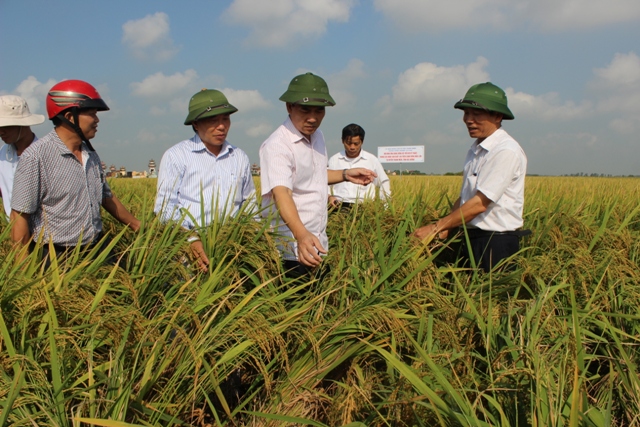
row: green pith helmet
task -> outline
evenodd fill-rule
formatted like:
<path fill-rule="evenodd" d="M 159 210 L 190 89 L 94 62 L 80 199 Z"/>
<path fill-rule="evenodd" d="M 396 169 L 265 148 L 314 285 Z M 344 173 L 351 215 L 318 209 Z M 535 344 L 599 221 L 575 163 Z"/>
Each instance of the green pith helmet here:
<path fill-rule="evenodd" d="M 227 99 L 223 93 L 217 90 L 209 89 L 203 89 L 191 97 L 189 104 L 189 112 L 184 124 L 189 125 L 198 120 L 204 118 L 227 113 L 230 114 L 237 112 L 239 110 L 229 103 Z"/>
<path fill-rule="evenodd" d="M 307 73 L 294 77 L 291 81 L 287 90 L 279 99 L 285 102 L 310 106 L 334 106 L 335 102 L 329 93 L 329 89 L 324 79 L 311 73 Z"/>
<path fill-rule="evenodd" d="M 507 98 L 505 92 L 499 87 L 489 82 L 474 85 L 468 90 L 464 97 L 453 106 L 457 109 L 474 108 L 501 113 L 504 120 L 513 120 L 514 116 L 507 106 Z"/>

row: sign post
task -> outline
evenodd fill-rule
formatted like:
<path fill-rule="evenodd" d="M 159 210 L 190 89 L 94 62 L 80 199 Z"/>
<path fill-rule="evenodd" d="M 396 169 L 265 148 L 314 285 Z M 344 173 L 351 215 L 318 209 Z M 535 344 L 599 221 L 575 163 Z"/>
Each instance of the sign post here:
<path fill-rule="evenodd" d="M 424 163 L 424 146 L 383 146 L 378 148 L 378 158 L 381 163 Z M 400 169 L 402 175 L 402 166 Z"/>

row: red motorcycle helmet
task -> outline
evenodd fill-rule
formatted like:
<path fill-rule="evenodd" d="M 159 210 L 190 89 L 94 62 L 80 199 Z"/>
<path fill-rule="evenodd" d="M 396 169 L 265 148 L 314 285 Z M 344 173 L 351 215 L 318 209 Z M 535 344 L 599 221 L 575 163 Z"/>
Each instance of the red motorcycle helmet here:
<path fill-rule="evenodd" d="M 71 108 L 75 107 L 79 109 L 96 109 L 99 111 L 107 111 L 109 108 L 100 96 L 96 89 L 89 83 L 79 80 L 65 80 L 54 85 L 47 94 L 46 101 L 46 106 L 49 120 L 55 117 L 61 113 Z"/>

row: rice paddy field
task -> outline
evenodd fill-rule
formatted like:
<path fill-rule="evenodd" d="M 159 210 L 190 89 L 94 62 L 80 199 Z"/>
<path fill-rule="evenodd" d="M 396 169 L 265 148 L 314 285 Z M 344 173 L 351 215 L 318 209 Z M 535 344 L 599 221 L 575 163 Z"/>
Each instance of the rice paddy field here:
<path fill-rule="evenodd" d="M 145 224 L 136 235 L 105 215 L 106 248 L 56 261 L 45 271 L 34 254 L 17 263 L 6 221 L 0 223 L 0 415 L 0 426 L 295 426 L 640 426 L 640 178 L 528 177 L 526 191 L 525 226 L 534 232 L 524 239 L 513 270 L 479 273 L 455 264 L 462 236 L 449 240 L 418 243 L 408 236 L 413 229 L 447 213 L 459 190 L 461 177 L 392 177 L 393 198 L 387 207 L 372 201 L 347 214 L 329 215 L 330 251 L 324 262 L 332 268 L 323 282 L 284 279 L 269 228 L 249 211 L 208 227 L 203 242 L 212 260 L 209 273 L 196 273 L 191 267 L 185 233 L 157 221 L 152 211 L 156 180 L 111 180 L 115 193 Z M 110 250 L 116 263 L 106 262 Z"/>

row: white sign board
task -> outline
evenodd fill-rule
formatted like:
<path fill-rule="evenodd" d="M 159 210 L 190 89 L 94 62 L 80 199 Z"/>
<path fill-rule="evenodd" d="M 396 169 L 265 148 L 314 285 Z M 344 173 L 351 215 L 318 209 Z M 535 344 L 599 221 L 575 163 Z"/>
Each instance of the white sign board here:
<path fill-rule="evenodd" d="M 378 147 L 378 158 L 381 163 L 424 163 L 424 146 L 388 146 L 384 147 Z"/>

